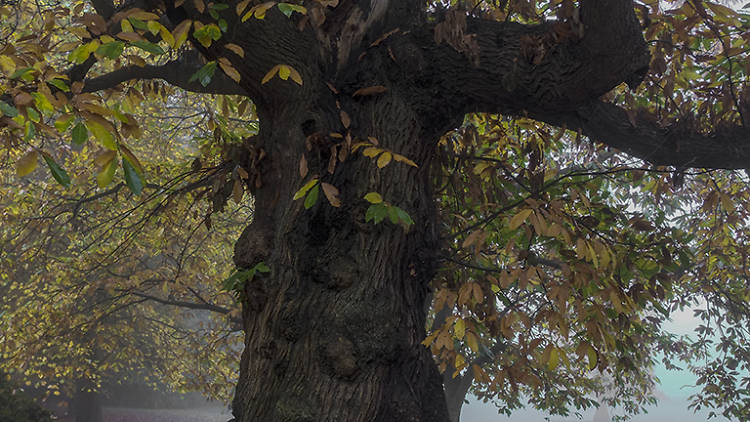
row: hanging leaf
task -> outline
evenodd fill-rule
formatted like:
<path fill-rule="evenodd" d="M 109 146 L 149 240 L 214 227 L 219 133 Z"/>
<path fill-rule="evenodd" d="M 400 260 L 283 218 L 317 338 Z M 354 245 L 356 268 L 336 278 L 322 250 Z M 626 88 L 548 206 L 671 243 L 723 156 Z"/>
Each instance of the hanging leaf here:
<path fill-rule="evenodd" d="M 193 82 L 197 79 L 201 85 L 205 87 L 209 85 L 211 81 L 217 67 L 217 61 L 211 61 L 202 66 L 197 72 L 193 74 L 189 80 L 189 82 Z"/>
<path fill-rule="evenodd" d="M 145 51 L 155 55 L 160 55 L 165 54 L 163 50 L 159 45 L 146 41 L 132 41 L 131 44 Z"/>
<path fill-rule="evenodd" d="M 66 188 L 70 187 L 70 178 L 66 171 L 58 165 L 50 155 L 46 152 L 42 152 L 43 157 L 50 170 L 53 177 L 58 183 Z"/>
<path fill-rule="evenodd" d="M 143 188 L 143 184 L 141 179 L 138 173 L 130 162 L 124 158 L 122 160 L 122 166 L 124 171 L 126 183 L 128 187 L 134 194 L 139 195 L 141 194 Z"/>
<path fill-rule="evenodd" d="M 318 178 L 313 178 L 300 188 L 295 194 L 293 198 L 293 200 L 297 200 L 305 196 L 310 189 L 318 183 Z"/>
<path fill-rule="evenodd" d="M 509 229 L 514 230 L 521 226 L 533 211 L 532 209 L 524 209 L 517 214 L 513 217 L 511 219 L 509 223 Z"/>
<path fill-rule="evenodd" d="M 114 135 L 106 128 L 101 124 L 95 121 L 91 120 L 86 122 L 86 125 L 91 132 L 100 143 L 106 148 L 112 150 L 116 150 L 117 147 Z"/>
<path fill-rule="evenodd" d="M 115 171 L 117 166 L 116 164 L 116 160 L 114 160 L 115 154 L 111 151 L 108 152 L 112 152 L 111 158 L 97 174 L 97 184 L 99 188 L 103 188 L 109 185 L 112 181 L 114 177 Z"/>
<path fill-rule="evenodd" d="M 38 154 L 36 150 L 31 150 L 19 159 L 16 164 L 16 172 L 19 177 L 25 176 L 29 174 L 37 167 L 38 159 Z"/>
<path fill-rule="evenodd" d="M 187 39 L 188 34 L 191 26 L 193 22 L 190 20 L 185 20 L 180 23 L 172 32 L 172 37 L 173 35 L 175 41 L 173 49 L 179 49 L 184 43 Z"/>
<path fill-rule="evenodd" d="M 10 105 L 3 101 L 0 101 L 0 110 L 4 115 L 12 118 L 18 116 L 19 112 L 18 111 L 14 106 Z"/>
<path fill-rule="evenodd" d="M 71 133 L 72 135 L 72 142 L 77 145 L 81 145 L 88 140 L 88 131 L 86 127 L 83 122 L 80 122 L 74 126 Z"/>
<path fill-rule="evenodd" d="M 304 202 L 304 206 L 307 210 L 308 209 L 315 205 L 317 202 L 319 194 L 319 188 L 317 184 L 308 192 Z"/>
<path fill-rule="evenodd" d="M 371 203 L 372 204 L 378 204 L 383 202 L 383 198 L 382 197 L 379 193 L 375 192 L 370 192 L 364 196 L 364 199 Z"/>

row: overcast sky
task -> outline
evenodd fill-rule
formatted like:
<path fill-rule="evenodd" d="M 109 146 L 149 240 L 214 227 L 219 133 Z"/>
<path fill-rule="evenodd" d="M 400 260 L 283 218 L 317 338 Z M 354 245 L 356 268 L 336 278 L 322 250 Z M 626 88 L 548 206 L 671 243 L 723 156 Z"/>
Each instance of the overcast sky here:
<path fill-rule="evenodd" d="M 688 371 L 667 371 L 662 367 L 657 367 L 654 374 L 662 380 L 660 388 L 666 397 L 660 401 L 657 406 L 649 408 L 649 413 L 635 417 L 632 422 L 663 422 L 668 421 L 691 422 L 706 422 L 708 418 L 708 411 L 702 411 L 696 414 L 687 409 L 688 405 L 687 397 L 695 390 L 684 386 L 695 384 L 696 377 Z M 510 418 L 503 415 L 498 415 L 495 406 L 472 399 L 470 404 L 463 406 L 461 422 L 545 422 L 544 417 L 549 415 L 531 410 L 518 411 Z M 691 334 L 699 321 L 694 317 L 691 310 L 673 313 L 671 323 L 664 328 L 676 334 Z M 549 419 L 553 422 L 568 422 L 581 421 L 575 417 L 564 418 L 554 416 Z M 594 410 L 583 413 L 583 421 L 589 421 L 593 420 Z M 726 422 L 731 420 L 721 417 L 710 419 L 717 422 Z"/>

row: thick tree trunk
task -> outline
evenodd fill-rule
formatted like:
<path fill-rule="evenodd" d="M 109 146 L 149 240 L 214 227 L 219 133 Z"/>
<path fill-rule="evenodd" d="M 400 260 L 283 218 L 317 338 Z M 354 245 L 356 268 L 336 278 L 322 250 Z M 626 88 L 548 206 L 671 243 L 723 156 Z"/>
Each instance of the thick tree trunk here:
<path fill-rule="evenodd" d="M 428 284 L 435 270 L 436 216 L 430 189 L 430 153 L 434 147 L 434 137 L 424 131 L 419 116 L 396 91 L 365 99 L 337 98 L 325 87 L 268 109 L 259 106 L 262 132 L 249 143 L 256 152 L 262 148 L 267 155 L 260 164 L 263 185 L 254 191 L 256 215 L 235 246 L 236 265 L 247 268 L 264 261 L 272 271 L 246 284 L 243 303 L 246 339 L 233 411 L 239 422 L 274 421 L 381 421 L 448 422 L 440 374 L 429 351 L 420 343 L 424 339 Z M 382 169 L 359 152 L 338 163 L 333 174 L 328 173 L 331 152 L 337 138 L 327 136 L 334 131 L 346 132 L 342 111 L 351 118 L 350 131 L 359 139 L 376 138 L 380 146 L 404 155 L 420 164 L 418 169 L 395 161 Z M 301 185 L 298 162 L 304 152 L 311 174 L 341 189 L 342 207 L 331 207 L 321 191 L 317 204 L 308 210 L 291 198 Z M 408 232 L 387 220 L 379 224 L 364 223 L 368 203 L 362 199 L 367 192 L 379 192 L 385 200 L 406 210 L 416 223 Z"/>

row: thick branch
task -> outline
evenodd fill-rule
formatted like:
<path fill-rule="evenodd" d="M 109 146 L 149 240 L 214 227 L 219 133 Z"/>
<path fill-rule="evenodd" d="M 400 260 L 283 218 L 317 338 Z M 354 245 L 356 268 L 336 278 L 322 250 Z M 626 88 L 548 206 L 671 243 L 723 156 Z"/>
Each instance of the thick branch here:
<path fill-rule="evenodd" d="M 92 92 L 112 88 L 119 84 L 130 80 L 161 79 L 173 85 L 192 92 L 203 93 L 237 95 L 246 95 L 245 91 L 237 84 L 225 75 L 221 70 L 217 69 L 210 83 L 205 87 L 196 80 L 191 82 L 191 76 L 203 66 L 196 60 L 190 60 L 183 57 L 160 66 L 147 65 L 142 67 L 136 66 L 125 67 L 95 78 L 86 81 L 83 92 Z"/>
<path fill-rule="evenodd" d="M 615 105 L 599 101 L 595 101 L 573 112 L 557 115 L 541 115 L 533 117 L 546 122 L 575 130 L 579 129 L 591 139 L 615 148 L 655 165 L 667 165 L 682 168 L 699 168 L 744 169 L 750 168 L 750 130 L 738 126 L 716 129 L 714 133 L 702 134 L 686 124 L 675 124 L 669 127 L 662 127 L 657 122 L 635 115 L 631 118 L 625 110 Z"/>

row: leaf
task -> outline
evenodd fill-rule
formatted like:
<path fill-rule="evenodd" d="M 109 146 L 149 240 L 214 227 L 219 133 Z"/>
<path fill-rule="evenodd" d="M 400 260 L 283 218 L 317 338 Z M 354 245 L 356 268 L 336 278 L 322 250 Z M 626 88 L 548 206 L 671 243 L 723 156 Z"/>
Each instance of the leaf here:
<path fill-rule="evenodd" d="M 247 6 L 250 2 L 250 0 L 242 0 L 237 4 L 235 9 L 237 17 L 238 16 L 239 16 L 243 13 Z"/>
<path fill-rule="evenodd" d="M 70 187 L 70 178 L 66 171 L 58 165 L 50 155 L 46 152 L 42 152 L 43 157 L 50 170 L 53 177 L 58 183 L 66 188 Z"/>
<path fill-rule="evenodd" d="M 16 65 L 14 61 L 11 57 L 4 55 L 0 55 L 0 68 L 2 68 L 5 73 L 9 75 L 14 73 L 16 69 Z"/>
<path fill-rule="evenodd" d="M 341 202 L 339 198 L 338 199 L 339 194 L 339 190 L 334 186 L 330 184 L 326 183 L 321 183 L 322 188 L 325 195 L 331 205 L 335 207 L 341 207 Z"/>
<path fill-rule="evenodd" d="M 125 159 L 129 161 L 131 165 L 133 165 L 140 175 L 144 175 L 144 168 L 140 162 L 137 158 L 124 144 L 120 144 L 119 147 L 121 154 Z"/>
<path fill-rule="evenodd" d="M 295 194 L 293 198 L 293 200 L 297 200 L 305 196 L 310 189 L 318 183 L 318 178 L 313 178 L 300 188 Z"/>
<path fill-rule="evenodd" d="M 172 31 L 172 35 L 175 39 L 174 48 L 179 49 L 183 45 L 187 38 L 192 22 L 191 20 L 184 20 Z"/>
<path fill-rule="evenodd" d="M 380 223 L 388 214 L 388 207 L 383 203 L 374 204 L 369 206 L 366 212 L 365 221 L 368 222 L 371 220 L 376 224 Z"/>
<path fill-rule="evenodd" d="M 308 209 L 315 205 L 318 199 L 319 193 L 319 188 L 317 184 L 308 192 L 304 202 L 304 206 L 307 210 Z"/>
<path fill-rule="evenodd" d="M 510 220 L 509 225 L 509 230 L 514 230 L 521 226 L 533 211 L 532 209 L 524 209 L 517 214 Z"/>
<path fill-rule="evenodd" d="M 271 80 L 275 74 L 279 71 L 280 65 L 275 65 L 266 73 L 261 82 L 261 84 L 264 84 Z"/>
<path fill-rule="evenodd" d="M 239 73 L 231 64 L 225 63 L 223 61 L 219 61 L 219 65 L 224 72 L 228 76 L 236 82 L 240 82 L 241 76 Z"/>
<path fill-rule="evenodd" d="M 117 147 L 114 136 L 110 131 L 101 124 L 94 121 L 90 120 L 85 123 L 89 130 L 100 143 L 106 148 L 112 150 L 116 150 Z"/>
<path fill-rule="evenodd" d="M 239 180 L 235 180 L 232 190 L 232 197 L 235 203 L 239 204 L 244 194 L 244 188 L 243 183 Z"/>
<path fill-rule="evenodd" d="M 364 199 L 368 201 L 369 203 L 374 204 L 378 204 L 383 202 L 383 199 L 379 193 L 375 192 L 370 192 L 364 196 Z"/>
<path fill-rule="evenodd" d="M 404 156 L 399 154 L 393 153 L 393 158 L 395 161 L 404 163 L 413 167 L 418 168 L 418 166 L 415 162 Z"/>
<path fill-rule="evenodd" d="M 479 348 L 478 337 L 472 332 L 468 332 L 467 331 L 465 340 L 470 349 L 475 353 L 479 353 Z"/>
<path fill-rule="evenodd" d="M 156 44 L 146 41 L 132 41 L 131 44 L 145 51 L 155 55 L 161 55 L 165 53 L 162 48 Z"/>
<path fill-rule="evenodd" d="M 596 351 L 593 347 L 589 345 L 587 348 L 588 365 L 588 369 L 591 370 L 595 369 L 598 364 L 598 355 Z"/>
<path fill-rule="evenodd" d="M 461 318 L 457 318 L 454 325 L 454 333 L 456 338 L 460 340 L 464 338 L 466 325 L 465 327 L 465 321 Z"/>
<path fill-rule="evenodd" d="M 36 150 L 31 150 L 19 159 L 16 164 L 16 173 L 20 178 L 29 174 L 37 167 L 38 159 L 38 154 Z"/>
<path fill-rule="evenodd" d="M 299 164 L 299 170 L 300 176 L 301 178 L 305 178 L 308 173 L 309 169 L 308 168 L 308 164 L 306 158 L 304 154 L 302 154 Z"/>
<path fill-rule="evenodd" d="M 72 138 L 72 142 L 77 145 L 81 145 L 88 140 L 88 131 L 84 123 L 80 122 L 74 126 L 71 132 Z"/>
<path fill-rule="evenodd" d="M 352 95 L 352 97 L 365 96 L 369 96 L 378 95 L 387 92 L 387 88 L 382 85 L 376 85 L 368 87 L 364 88 L 361 88 L 355 91 Z"/>
<path fill-rule="evenodd" d="M 117 166 L 116 164 L 116 160 L 114 160 L 115 155 L 113 151 L 108 151 L 112 153 L 111 158 L 108 162 L 97 174 L 96 178 L 98 187 L 103 188 L 109 185 L 112 181 L 114 177 L 115 171 Z"/>
<path fill-rule="evenodd" d="M 391 162 L 392 156 L 391 152 L 387 151 L 385 151 L 379 156 L 377 161 L 377 165 L 379 168 L 383 168 Z"/>
<path fill-rule="evenodd" d="M 414 224 L 414 222 L 408 213 L 404 210 L 399 207 L 395 206 L 390 207 L 394 209 L 395 209 L 397 215 L 399 220 L 401 222 L 407 226 L 410 226 Z"/>
<path fill-rule="evenodd" d="M 296 12 L 304 15 L 307 14 L 307 9 L 300 5 L 288 3 L 279 3 L 277 7 L 278 7 L 280 11 L 286 15 L 287 17 L 291 17 L 292 13 Z"/>
<path fill-rule="evenodd" d="M 349 116 L 344 110 L 340 110 L 340 119 L 344 127 L 344 128 L 348 129 L 350 127 L 351 121 L 351 120 Z"/>
<path fill-rule="evenodd" d="M 200 44 L 207 48 L 211 45 L 213 41 L 218 41 L 221 37 L 221 29 L 217 25 L 212 23 L 204 26 L 195 30 L 193 34 Z"/>
<path fill-rule="evenodd" d="M 241 18 L 241 22 L 244 22 L 254 16 L 257 19 L 264 19 L 266 14 L 267 10 L 274 6 L 277 3 L 272 1 L 271 2 L 267 2 L 257 5 L 253 7 Z"/>
<path fill-rule="evenodd" d="M 301 86 L 303 85 L 303 81 L 301 76 L 299 72 L 295 69 L 291 67 L 289 67 L 290 75 L 291 79 L 299 85 Z"/>
<path fill-rule="evenodd" d="M 243 58 L 245 57 L 244 49 L 238 45 L 233 43 L 228 43 L 224 45 L 225 48 L 231 51 L 240 57 Z"/>
<path fill-rule="evenodd" d="M 141 194 L 143 187 L 143 183 L 140 177 L 135 169 L 131 163 L 123 157 L 122 161 L 122 165 L 125 175 L 126 183 L 128 187 L 134 194 L 139 195 Z"/>
<path fill-rule="evenodd" d="M 108 43 L 100 45 L 96 51 L 97 55 L 109 58 L 114 59 L 118 58 L 122 53 L 124 49 L 125 44 L 121 41 L 113 41 Z"/>
<path fill-rule="evenodd" d="M 557 347 L 553 347 L 550 349 L 549 360 L 547 363 L 548 367 L 551 371 L 555 370 L 559 364 L 560 356 L 560 351 Z"/>
<path fill-rule="evenodd" d="M 201 85 L 205 87 L 209 85 L 211 81 L 217 67 L 217 61 L 211 61 L 202 66 L 197 72 L 193 74 L 189 80 L 189 84 L 197 79 Z"/>
<path fill-rule="evenodd" d="M 60 132 L 65 132 L 70 126 L 75 119 L 75 115 L 71 114 L 64 114 L 59 116 L 56 120 L 54 124 L 55 128 Z"/>
<path fill-rule="evenodd" d="M 26 80 L 28 79 L 28 75 L 30 75 L 35 69 L 30 67 L 26 67 L 26 68 L 17 69 L 12 75 L 11 73 L 10 79 L 21 79 Z"/>
<path fill-rule="evenodd" d="M 287 80 L 289 77 L 291 73 L 291 69 L 289 66 L 285 65 L 279 65 L 278 76 L 283 80 Z"/>
<path fill-rule="evenodd" d="M 4 115 L 12 118 L 18 116 L 19 113 L 17 109 L 13 106 L 3 101 L 0 101 L 0 110 Z"/>

